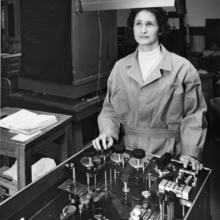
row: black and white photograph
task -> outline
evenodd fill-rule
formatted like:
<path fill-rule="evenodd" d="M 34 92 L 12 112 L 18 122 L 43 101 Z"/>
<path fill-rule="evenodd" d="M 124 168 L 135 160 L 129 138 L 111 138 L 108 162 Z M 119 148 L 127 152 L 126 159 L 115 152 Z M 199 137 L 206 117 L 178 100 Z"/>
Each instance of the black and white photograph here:
<path fill-rule="evenodd" d="M 1 26 L 0 139 L 0 220 L 220 220 L 220 215 L 220 23 L 220 5 L 218 0 L 48 0 L 1 0 Z"/>

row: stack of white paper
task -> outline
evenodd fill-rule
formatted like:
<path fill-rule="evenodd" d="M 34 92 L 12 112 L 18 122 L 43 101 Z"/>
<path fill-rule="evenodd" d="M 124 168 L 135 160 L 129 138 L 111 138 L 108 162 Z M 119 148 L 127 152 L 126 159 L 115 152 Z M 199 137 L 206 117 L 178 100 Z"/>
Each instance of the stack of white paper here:
<path fill-rule="evenodd" d="M 56 167 L 56 163 L 55 163 L 54 159 L 48 158 L 42 158 L 39 160 L 31 166 L 32 174 L 32 181 L 36 180 L 37 179 L 52 169 Z M 17 159 L 14 164 L 10 168 L 3 172 L 3 174 L 10 177 L 14 180 L 17 181 Z"/>
<path fill-rule="evenodd" d="M 22 133 L 28 135 L 32 134 L 41 130 L 57 122 L 57 120 L 56 116 L 52 115 L 38 114 L 32 112 L 24 109 L 22 109 L 17 112 L 6 117 L 0 120 L 0 127 L 3 127 L 19 133 Z"/>

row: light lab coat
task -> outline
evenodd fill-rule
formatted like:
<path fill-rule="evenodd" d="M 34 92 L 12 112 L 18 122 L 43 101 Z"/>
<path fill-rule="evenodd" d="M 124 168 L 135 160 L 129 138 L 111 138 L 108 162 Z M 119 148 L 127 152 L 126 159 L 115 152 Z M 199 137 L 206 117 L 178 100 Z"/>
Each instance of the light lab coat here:
<path fill-rule="evenodd" d="M 143 148 L 146 152 L 161 155 L 168 151 L 177 156 L 183 154 L 189 155 L 195 157 L 199 157 L 203 147 L 207 130 L 207 123 L 203 115 L 207 110 L 201 87 L 201 82 L 198 73 L 191 63 L 186 59 L 168 51 L 161 45 L 162 59 L 144 83 L 140 70 L 137 56 L 138 50 L 131 54 L 117 61 L 109 77 L 107 87 L 107 92 L 101 113 L 99 115 L 98 122 L 100 134 L 105 133 L 117 139 L 118 139 L 120 123 L 124 125 L 125 134 L 123 138 L 125 146 L 132 149 L 137 148 Z"/>

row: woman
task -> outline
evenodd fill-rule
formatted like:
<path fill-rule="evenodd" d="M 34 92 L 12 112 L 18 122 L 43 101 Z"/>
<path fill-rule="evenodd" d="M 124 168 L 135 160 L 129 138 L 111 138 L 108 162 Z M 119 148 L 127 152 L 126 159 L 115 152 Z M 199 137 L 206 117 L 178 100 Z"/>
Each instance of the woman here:
<path fill-rule="evenodd" d="M 105 150 L 113 145 L 114 139 L 118 140 L 121 125 L 123 125 L 124 131 L 123 141 L 127 148 L 143 148 L 146 152 L 161 155 L 168 151 L 177 157 L 178 156 L 186 168 L 190 163 L 193 169 L 197 171 L 203 167 L 199 161 L 206 136 L 207 124 L 203 114 L 206 112 L 206 105 L 202 94 L 200 78 L 196 70 L 188 60 L 166 50 L 160 42 L 160 38 L 164 35 L 167 30 L 168 25 L 165 11 L 160 8 L 147 8 L 145 9 L 136 9 L 132 10 L 128 19 L 128 24 L 133 30 L 134 38 L 138 45 L 135 52 L 119 60 L 115 65 L 108 79 L 107 95 L 103 104 L 103 108 L 98 118 L 100 134 L 93 142 L 93 146 L 98 150 L 101 149 L 101 144 Z"/>

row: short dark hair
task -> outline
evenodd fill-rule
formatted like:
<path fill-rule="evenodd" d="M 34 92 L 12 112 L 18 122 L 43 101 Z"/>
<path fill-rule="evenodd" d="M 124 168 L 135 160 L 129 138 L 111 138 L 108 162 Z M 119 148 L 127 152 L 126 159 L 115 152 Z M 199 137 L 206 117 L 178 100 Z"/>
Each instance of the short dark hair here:
<path fill-rule="evenodd" d="M 162 8 L 139 8 L 135 9 L 132 9 L 130 12 L 129 16 L 127 20 L 127 25 L 129 30 L 131 31 L 133 37 L 133 27 L 135 18 L 137 14 L 141 11 L 145 10 L 150 12 L 155 15 L 159 27 L 159 31 L 160 35 L 159 38 L 160 41 L 166 39 L 167 39 L 169 32 L 170 28 L 168 23 L 168 19 L 166 11 Z"/>

